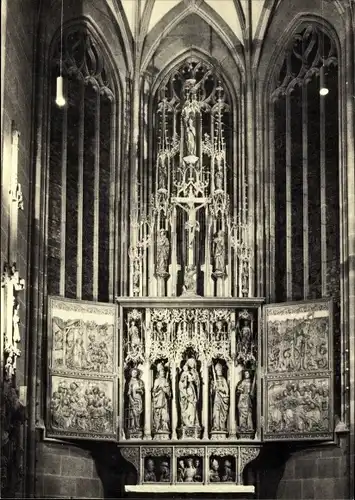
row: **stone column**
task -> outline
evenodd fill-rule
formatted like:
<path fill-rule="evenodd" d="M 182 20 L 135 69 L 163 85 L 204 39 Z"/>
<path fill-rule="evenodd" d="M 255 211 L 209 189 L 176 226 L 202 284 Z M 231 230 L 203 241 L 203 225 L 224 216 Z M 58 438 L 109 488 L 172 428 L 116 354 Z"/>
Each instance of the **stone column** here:
<path fill-rule="evenodd" d="M 144 440 L 151 440 L 152 436 L 151 435 L 151 385 L 152 375 L 149 361 L 146 361 L 143 368 L 145 387 L 144 397 L 145 401 L 144 424 Z"/>
<path fill-rule="evenodd" d="M 236 403 L 235 372 L 234 359 L 228 365 L 228 373 L 230 393 L 230 397 L 229 420 L 229 439 L 236 439 L 236 419 L 235 415 L 236 413 L 235 409 Z"/>
<path fill-rule="evenodd" d="M 177 415 L 177 411 L 178 393 L 176 389 L 176 364 L 173 360 L 170 365 L 171 375 L 171 380 L 172 388 L 171 386 L 172 394 L 172 402 L 171 409 L 172 407 L 171 424 L 171 439 L 176 441 L 177 437 L 177 428 L 178 422 Z"/>
<path fill-rule="evenodd" d="M 148 440 L 152 439 L 151 430 L 152 417 L 151 414 L 151 400 L 152 378 L 152 374 L 150 357 L 151 341 L 151 312 L 149 308 L 147 308 L 145 318 L 145 333 L 144 337 L 145 349 L 145 360 L 143 369 L 144 377 L 145 388 L 144 397 L 145 402 L 144 409 L 145 407 L 144 424 L 144 439 Z"/>
<path fill-rule="evenodd" d="M 202 395 L 202 415 L 203 437 L 204 440 L 208 440 L 209 412 L 209 383 L 208 370 L 209 366 L 207 360 L 204 360 L 202 370 L 203 368 L 203 381 L 202 388 L 203 386 Z"/>
<path fill-rule="evenodd" d="M 229 438 L 234 439 L 236 436 L 236 385 L 235 368 L 236 346 L 236 331 L 234 326 L 230 326 L 229 331 L 231 350 L 231 360 L 228 367 L 229 384 L 230 392 L 229 424 Z M 232 325 L 236 324 L 235 312 L 232 312 L 230 320 Z"/>

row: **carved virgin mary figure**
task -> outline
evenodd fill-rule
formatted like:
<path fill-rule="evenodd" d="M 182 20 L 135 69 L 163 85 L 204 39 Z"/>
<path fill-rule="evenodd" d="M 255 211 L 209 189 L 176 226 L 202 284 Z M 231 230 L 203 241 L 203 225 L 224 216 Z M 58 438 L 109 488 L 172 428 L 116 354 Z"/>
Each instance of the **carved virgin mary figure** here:
<path fill-rule="evenodd" d="M 212 418 L 212 429 L 216 431 L 222 431 L 226 430 L 229 407 L 229 389 L 228 384 L 226 379 L 223 375 L 223 369 L 221 364 L 217 363 L 214 368 L 214 378 L 212 384 L 213 403 Z"/>
<path fill-rule="evenodd" d="M 171 396 L 171 391 L 169 382 L 166 377 L 164 366 L 162 363 L 158 363 L 157 368 L 157 375 L 155 379 L 152 391 L 153 426 L 153 430 L 156 432 L 163 431 L 169 431 L 170 424 L 169 405 L 169 400 Z"/>
<path fill-rule="evenodd" d="M 192 155 L 195 156 L 196 152 L 196 135 L 195 120 L 195 116 L 193 112 L 191 111 L 187 111 L 186 109 L 185 114 L 185 129 L 186 141 L 187 151 L 188 155 Z"/>
<path fill-rule="evenodd" d="M 142 414 L 143 410 L 143 403 L 144 385 L 143 381 L 139 377 L 138 371 L 135 367 L 131 371 L 131 377 L 129 382 L 127 395 L 128 397 L 128 411 L 129 415 L 128 428 L 131 431 L 135 431 L 140 430 L 142 426 L 141 421 Z"/>
<path fill-rule="evenodd" d="M 191 358 L 185 363 L 179 382 L 179 397 L 182 425 L 186 427 L 199 427 L 198 406 L 200 387 L 200 380 L 195 365 L 195 360 Z"/>

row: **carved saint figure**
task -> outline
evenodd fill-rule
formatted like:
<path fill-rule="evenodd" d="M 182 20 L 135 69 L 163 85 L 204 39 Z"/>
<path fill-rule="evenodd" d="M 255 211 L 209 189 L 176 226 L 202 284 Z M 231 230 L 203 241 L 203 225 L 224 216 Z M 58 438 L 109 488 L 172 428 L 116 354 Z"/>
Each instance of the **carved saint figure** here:
<path fill-rule="evenodd" d="M 245 319 L 244 319 L 240 321 L 239 326 L 239 336 L 237 345 L 238 349 L 238 351 L 243 353 L 247 353 L 251 350 L 252 346 L 252 340 L 253 342 L 252 334 L 249 321 Z"/>
<path fill-rule="evenodd" d="M 162 363 L 158 363 L 157 368 L 157 375 L 155 379 L 152 391 L 153 426 L 153 430 L 156 432 L 161 431 L 169 431 L 170 422 L 169 409 L 169 400 L 171 396 L 170 384 L 166 377 L 164 366 Z"/>
<path fill-rule="evenodd" d="M 148 459 L 146 463 L 146 467 L 144 471 L 144 481 L 147 482 L 156 482 L 156 478 L 154 462 L 152 459 Z"/>
<path fill-rule="evenodd" d="M 223 230 L 219 230 L 215 238 L 214 239 L 214 252 L 213 252 L 215 268 L 215 272 L 220 273 L 224 273 L 225 271 L 225 238 Z"/>
<path fill-rule="evenodd" d="M 197 482 L 201 482 L 202 480 L 202 471 L 201 462 L 199 458 L 198 458 L 196 459 L 195 460 L 195 466 L 196 470 L 195 481 Z"/>
<path fill-rule="evenodd" d="M 222 482 L 233 482 L 234 480 L 234 474 L 232 470 L 232 465 L 230 461 L 228 460 L 227 459 L 224 463 L 224 469 L 223 471 Z"/>
<path fill-rule="evenodd" d="M 253 386 L 249 371 L 245 369 L 244 373 L 244 377 L 239 383 L 237 387 L 237 395 L 239 396 L 237 405 L 239 421 L 239 429 L 244 432 L 249 432 L 253 431 L 252 411 L 253 391 Z"/>
<path fill-rule="evenodd" d="M 218 470 L 219 470 L 219 464 L 217 459 L 215 457 L 213 460 L 212 458 L 209 474 L 209 481 L 212 482 L 220 482 L 220 478 Z"/>
<path fill-rule="evenodd" d="M 138 351 L 141 346 L 141 340 L 138 327 L 136 326 L 136 322 L 132 319 L 129 329 L 129 335 L 130 345 L 133 352 L 134 352 Z"/>
<path fill-rule="evenodd" d="M 184 482 L 194 482 L 195 480 L 196 475 L 197 471 L 195 465 L 194 467 L 193 459 L 189 457 L 188 459 L 187 457 L 187 465 L 184 471 Z"/>
<path fill-rule="evenodd" d="M 182 482 L 184 481 L 185 469 L 185 464 L 183 459 L 180 459 L 178 463 L 177 480 L 178 482 Z"/>
<path fill-rule="evenodd" d="M 198 408 L 198 404 L 200 393 L 200 380 L 196 368 L 196 362 L 194 358 L 188 359 L 183 368 L 179 383 L 179 395 L 181 415 L 182 425 L 188 427 L 199 427 Z"/>
<path fill-rule="evenodd" d="M 157 252 L 156 267 L 156 271 L 157 275 L 164 275 L 167 271 L 168 262 L 170 246 L 168 237 L 167 237 L 165 229 L 160 229 L 159 234 L 157 241 Z"/>
<path fill-rule="evenodd" d="M 188 295 L 195 295 L 196 291 L 196 268 L 193 266 L 188 266 L 185 268 L 184 279 L 184 289 L 183 294 Z"/>
<path fill-rule="evenodd" d="M 196 155 L 196 134 L 195 121 L 195 117 L 193 112 L 187 112 L 185 115 L 185 127 L 186 141 L 187 151 L 188 155 Z"/>
<path fill-rule="evenodd" d="M 219 170 L 217 170 L 215 174 L 215 189 L 218 190 L 222 190 L 223 188 L 223 173 Z"/>
<path fill-rule="evenodd" d="M 213 396 L 212 424 L 212 429 L 216 431 L 222 431 L 226 430 L 227 425 L 227 421 L 229 406 L 229 389 L 228 384 L 226 379 L 223 375 L 223 369 L 221 364 L 217 363 L 213 369 L 213 375 L 214 375 L 211 388 Z"/>
<path fill-rule="evenodd" d="M 164 461 L 161 463 L 160 470 L 160 479 L 159 477 L 160 482 L 170 482 L 170 473 L 169 466 L 168 462 Z"/>
<path fill-rule="evenodd" d="M 137 369 L 133 368 L 131 371 L 131 378 L 129 382 L 128 389 L 128 412 L 129 414 L 128 429 L 132 431 L 139 430 L 141 429 L 141 418 L 143 410 L 143 403 L 144 385 L 143 381 L 139 378 Z"/>

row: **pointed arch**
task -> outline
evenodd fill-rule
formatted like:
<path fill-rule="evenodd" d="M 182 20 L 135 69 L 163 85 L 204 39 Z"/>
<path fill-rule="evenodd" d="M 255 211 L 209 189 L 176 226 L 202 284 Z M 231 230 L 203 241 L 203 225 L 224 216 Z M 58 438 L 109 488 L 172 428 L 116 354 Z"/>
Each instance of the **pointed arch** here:
<path fill-rule="evenodd" d="M 185 49 L 175 56 L 158 74 L 153 81 L 151 89 L 151 98 L 153 99 L 157 90 L 164 79 L 173 69 L 189 57 L 196 57 L 208 63 L 217 68 L 220 68 L 220 63 L 207 52 L 199 47 L 192 46 L 189 49 Z M 220 70 L 220 73 L 226 84 L 232 103 L 234 107 L 237 105 L 238 97 L 238 86 L 232 82 L 230 78 L 225 71 Z"/>
<path fill-rule="evenodd" d="M 93 39 L 98 45 L 103 54 L 104 59 L 108 64 L 109 68 L 112 73 L 113 77 L 112 81 L 115 87 L 116 95 L 119 102 L 122 102 L 123 88 L 123 83 L 114 58 L 110 48 L 104 36 L 102 31 L 97 24 L 86 16 L 73 18 L 63 24 L 63 30 L 64 34 L 68 30 L 77 27 L 85 27 Z M 60 27 L 55 32 L 48 48 L 47 59 L 49 68 L 49 61 L 51 60 L 55 46 L 58 41 L 60 34 Z"/>
<path fill-rule="evenodd" d="M 109 0 L 107 2 L 116 21 L 120 36 L 122 36 L 123 43 L 126 60 L 129 73 L 131 73 L 133 69 L 133 38 L 125 13 L 120 0 Z"/>
<path fill-rule="evenodd" d="M 177 5 L 162 18 L 148 35 L 145 41 L 142 57 L 141 71 L 145 72 L 154 54 L 157 50 L 162 40 L 177 26 L 187 17 L 192 14 L 196 14 L 202 18 L 215 32 L 223 42 L 230 52 L 235 64 L 239 67 L 242 76 L 245 72 L 244 50 L 241 42 L 235 35 L 225 21 L 210 7 L 204 3 L 200 4 L 197 8 L 190 6 L 187 9 L 185 4 L 182 2 Z"/>
<path fill-rule="evenodd" d="M 265 0 L 261 14 L 258 23 L 254 37 L 254 39 L 257 43 L 255 44 L 256 48 L 253 57 L 253 66 L 254 72 L 258 65 L 265 35 L 270 22 L 275 11 L 277 7 L 277 0 Z"/>
<path fill-rule="evenodd" d="M 268 67 L 263 80 L 264 91 L 269 92 L 273 74 L 279 69 L 281 69 L 285 48 L 289 42 L 293 38 L 297 31 L 299 31 L 310 24 L 315 24 L 324 31 L 335 44 L 339 58 L 341 58 L 341 50 L 339 37 L 333 25 L 326 19 L 318 15 L 301 13 L 293 19 L 285 29 L 279 39 L 270 58 L 271 63 Z"/>

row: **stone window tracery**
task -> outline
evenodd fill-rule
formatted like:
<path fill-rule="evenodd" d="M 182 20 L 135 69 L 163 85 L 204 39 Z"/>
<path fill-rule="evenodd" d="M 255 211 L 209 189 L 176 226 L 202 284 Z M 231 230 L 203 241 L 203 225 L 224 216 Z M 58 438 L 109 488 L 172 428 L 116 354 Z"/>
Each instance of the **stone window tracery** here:
<path fill-rule="evenodd" d="M 60 47 L 58 42 L 54 49 L 51 62 L 50 141 L 49 156 L 48 241 L 48 290 L 50 294 L 82 299 L 107 301 L 113 294 L 113 231 L 112 220 L 114 195 L 112 189 L 114 176 L 113 163 L 116 124 L 115 120 L 116 98 L 115 85 L 102 52 L 87 28 L 83 26 L 75 26 L 64 31 L 63 48 L 63 72 L 66 84 L 65 90 L 67 103 L 64 108 L 59 108 L 54 104 L 55 80 L 58 74 Z"/>
<path fill-rule="evenodd" d="M 312 24 L 295 34 L 286 49 L 282 65 L 274 74 L 271 92 L 271 138 L 273 162 L 275 227 L 273 236 L 275 245 L 274 264 L 275 281 L 274 290 L 276 301 L 318 298 L 328 296 L 339 297 L 339 176 L 338 168 L 339 156 L 338 134 L 333 132 L 338 128 L 338 58 L 334 42 L 319 26 Z M 322 71 L 325 75 L 325 82 L 330 94 L 322 97 L 319 92 Z"/>

